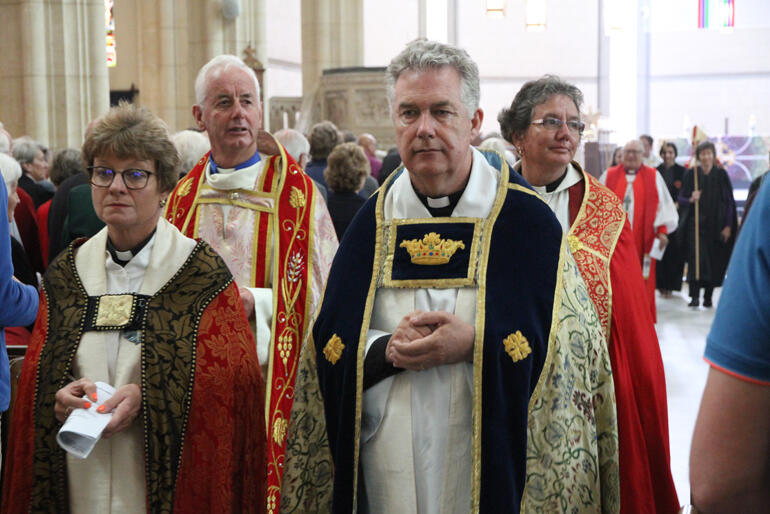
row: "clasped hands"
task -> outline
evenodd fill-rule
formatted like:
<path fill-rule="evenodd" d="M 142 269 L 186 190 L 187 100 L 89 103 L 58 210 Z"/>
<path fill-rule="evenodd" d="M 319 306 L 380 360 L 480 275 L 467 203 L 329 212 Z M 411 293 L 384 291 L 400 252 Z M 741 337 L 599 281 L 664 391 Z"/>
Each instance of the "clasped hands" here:
<path fill-rule="evenodd" d="M 389 340 L 385 352 L 386 360 L 396 367 L 417 371 L 437 366 L 462 362 L 472 362 L 475 336 L 475 327 L 460 320 L 457 316 L 444 311 L 426 312 L 417 310 L 404 316 Z"/>
<path fill-rule="evenodd" d="M 104 430 L 102 436 L 108 438 L 130 426 L 139 413 L 141 406 L 141 394 L 140 387 L 136 384 L 126 384 L 116 390 L 113 396 L 101 404 L 97 412 L 105 414 L 112 412 L 112 418 Z M 81 378 L 66 385 L 56 392 L 54 411 L 56 418 L 63 423 L 72 411 L 77 408 L 91 408 L 90 400 L 97 401 L 97 388 L 94 382 L 87 378 Z"/>

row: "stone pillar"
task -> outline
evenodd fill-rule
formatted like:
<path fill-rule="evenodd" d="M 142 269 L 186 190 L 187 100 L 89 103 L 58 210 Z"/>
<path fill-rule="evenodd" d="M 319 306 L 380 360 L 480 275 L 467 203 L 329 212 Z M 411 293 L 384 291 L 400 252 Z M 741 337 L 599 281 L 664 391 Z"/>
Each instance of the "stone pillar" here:
<path fill-rule="evenodd" d="M 131 69 L 120 71 L 124 81 L 134 83 L 139 91 L 138 102 L 146 106 L 166 121 L 172 132 L 193 126 L 192 106 L 195 102 L 194 81 L 201 66 L 216 55 L 227 53 L 244 58 L 244 51 L 251 43 L 259 60 L 267 62 L 265 28 L 266 18 L 266 0 L 234 0 L 233 4 L 241 11 L 235 19 L 224 18 L 221 0 L 208 0 L 200 2 L 186 2 L 182 0 L 141 0 L 134 6 L 127 4 L 125 9 L 134 9 L 135 13 L 124 11 L 127 16 L 136 16 L 135 25 L 140 38 L 135 47 L 136 55 L 128 59 Z M 116 29 L 118 40 L 118 66 L 121 66 L 121 51 L 120 19 L 116 13 Z M 125 83 L 116 89 L 127 89 L 129 84 Z M 122 51 L 132 51 L 130 46 Z"/>
<path fill-rule="evenodd" d="M 333 68 L 363 66 L 363 0 L 302 0 L 302 61 L 303 97 L 309 98 L 314 96 L 318 88 L 323 70 Z"/>
<path fill-rule="evenodd" d="M 14 137 L 28 135 L 53 148 L 78 147 L 82 144 L 84 130 L 90 120 L 106 111 L 109 105 L 108 77 L 106 63 L 104 12 L 104 0 L 71 0 L 66 2 L 46 0 L 21 0 L 14 2 L 0 1 L 0 18 L 4 20 L 3 29 L 0 33 L 0 63 L 0 120 Z"/>

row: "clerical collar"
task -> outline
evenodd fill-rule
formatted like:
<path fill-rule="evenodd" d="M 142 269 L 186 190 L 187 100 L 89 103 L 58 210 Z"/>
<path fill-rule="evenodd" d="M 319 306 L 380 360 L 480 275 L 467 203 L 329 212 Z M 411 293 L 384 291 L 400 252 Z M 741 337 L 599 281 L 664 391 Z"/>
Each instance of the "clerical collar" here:
<path fill-rule="evenodd" d="M 467 181 L 462 189 L 447 196 L 432 198 L 425 195 L 416 190 L 412 184 L 412 188 L 419 199 L 428 210 L 433 217 L 446 217 L 451 216 L 452 213 L 467 186 Z"/>
<path fill-rule="evenodd" d="M 567 174 L 569 167 L 567 167 L 562 175 L 554 181 L 550 183 L 545 185 L 545 191 L 548 193 L 555 191 L 563 181 Z"/>
<path fill-rule="evenodd" d="M 121 251 L 117 250 L 109 237 L 107 238 L 106 247 L 114 262 L 123 267 L 136 255 L 142 250 L 154 235 L 156 231 L 155 228 L 148 237 L 127 251 Z"/>
<path fill-rule="evenodd" d="M 237 170 L 249 167 L 255 164 L 261 160 L 260 156 L 258 150 L 251 158 L 244 162 L 231 169 Z M 210 174 L 214 174 L 218 172 L 219 167 L 212 158 L 210 159 L 209 172 Z"/>
<path fill-rule="evenodd" d="M 625 168 L 625 171 L 627 175 L 635 175 L 638 173 L 638 169 L 634 170 L 632 170 Z"/>

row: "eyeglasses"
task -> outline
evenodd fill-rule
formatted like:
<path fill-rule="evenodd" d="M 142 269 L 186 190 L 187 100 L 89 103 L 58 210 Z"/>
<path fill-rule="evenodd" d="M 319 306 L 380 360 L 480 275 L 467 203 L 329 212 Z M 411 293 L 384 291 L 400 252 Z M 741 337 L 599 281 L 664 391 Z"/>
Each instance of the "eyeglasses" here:
<path fill-rule="evenodd" d="M 110 187 L 114 180 L 116 175 L 121 175 L 123 182 L 127 189 L 132 190 L 144 189 L 147 185 L 149 178 L 153 173 L 149 171 L 138 169 L 128 169 L 121 171 L 116 171 L 108 167 L 96 166 L 89 166 L 88 169 L 90 176 L 90 183 L 95 186 L 104 188 Z"/>
<path fill-rule="evenodd" d="M 566 123 L 567 126 L 570 132 L 574 134 L 582 134 L 585 128 L 585 123 L 575 120 L 569 120 L 565 122 L 560 119 L 551 117 L 547 117 L 541 119 L 533 120 L 529 123 L 533 125 L 538 125 L 549 131 L 557 131 Z"/>

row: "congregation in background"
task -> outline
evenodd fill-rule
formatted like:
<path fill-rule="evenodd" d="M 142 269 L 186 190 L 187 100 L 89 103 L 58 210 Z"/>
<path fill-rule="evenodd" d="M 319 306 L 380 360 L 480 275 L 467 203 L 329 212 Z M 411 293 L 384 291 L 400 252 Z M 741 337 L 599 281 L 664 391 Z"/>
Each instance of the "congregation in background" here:
<path fill-rule="evenodd" d="M 0 411 L 7 410 L 2 428 L 2 512 L 125 512 L 676 512 L 687 499 L 678 497 L 671 474 L 666 381 L 656 326 L 656 293 L 670 300 L 687 281 L 691 308 L 713 308 L 715 288 L 726 286 L 707 348 L 710 375 L 693 447 L 693 504 L 718 513 L 738 495 L 746 506 L 765 506 L 763 455 L 751 457 L 748 443 L 733 455 L 716 435 L 720 400 L 737 393 L 756 409 L 767 407 L 770 366 L 766 357 L 770 314 L 767 220 L 770 187 L 757 176 L 740 219 L 730 178 L 712 141 L 692 141 L 692 160 L 683 167 L 676 143 L 643 135 L 607 152 L 607 169 L 589 170 L 577 158 L 584 136 L 583 92 L 575 85 L 551 74 L 525 82 L 499 114 L 481 110 L 478 66 L 463 48 L 418 38 L 391 60 L 386 72 L 386 91 L 396 146 L 383 149 L 371 133 L 355 134 L 324 119 L 304 133 L 295 129 L 263 130 L 259 80 L 253 69 L 236 56 L 222 54 L 205 63 L 189 87 L 195 91 L 191 128 L 172 135 L 163 120 L 144 107 L 122 101 L 84 127 L 82 148 L 53 149 L 27 136 L 14 138 L 0 127 L 0 282 Z M 56 434 L 78 410 L 111 417 L 85 460 L 64 451 Z M 742 457 L 753 465 L 723 487 L 705 467 L 741 468 Z M 20 376 L 11 380 L 6 345 L 24 355 Z M 496 116 L 500 131 L 481 137 L 482 120 Z M 751 443 L 767 449 L 769 436 L 751 429 Z M 115 389 L 109 397 L 99 396 L 102 382 Z M 736 350 L 727 342 L 754 337 Z M 746 322 L 734 328 L 730 315 Z"/>

